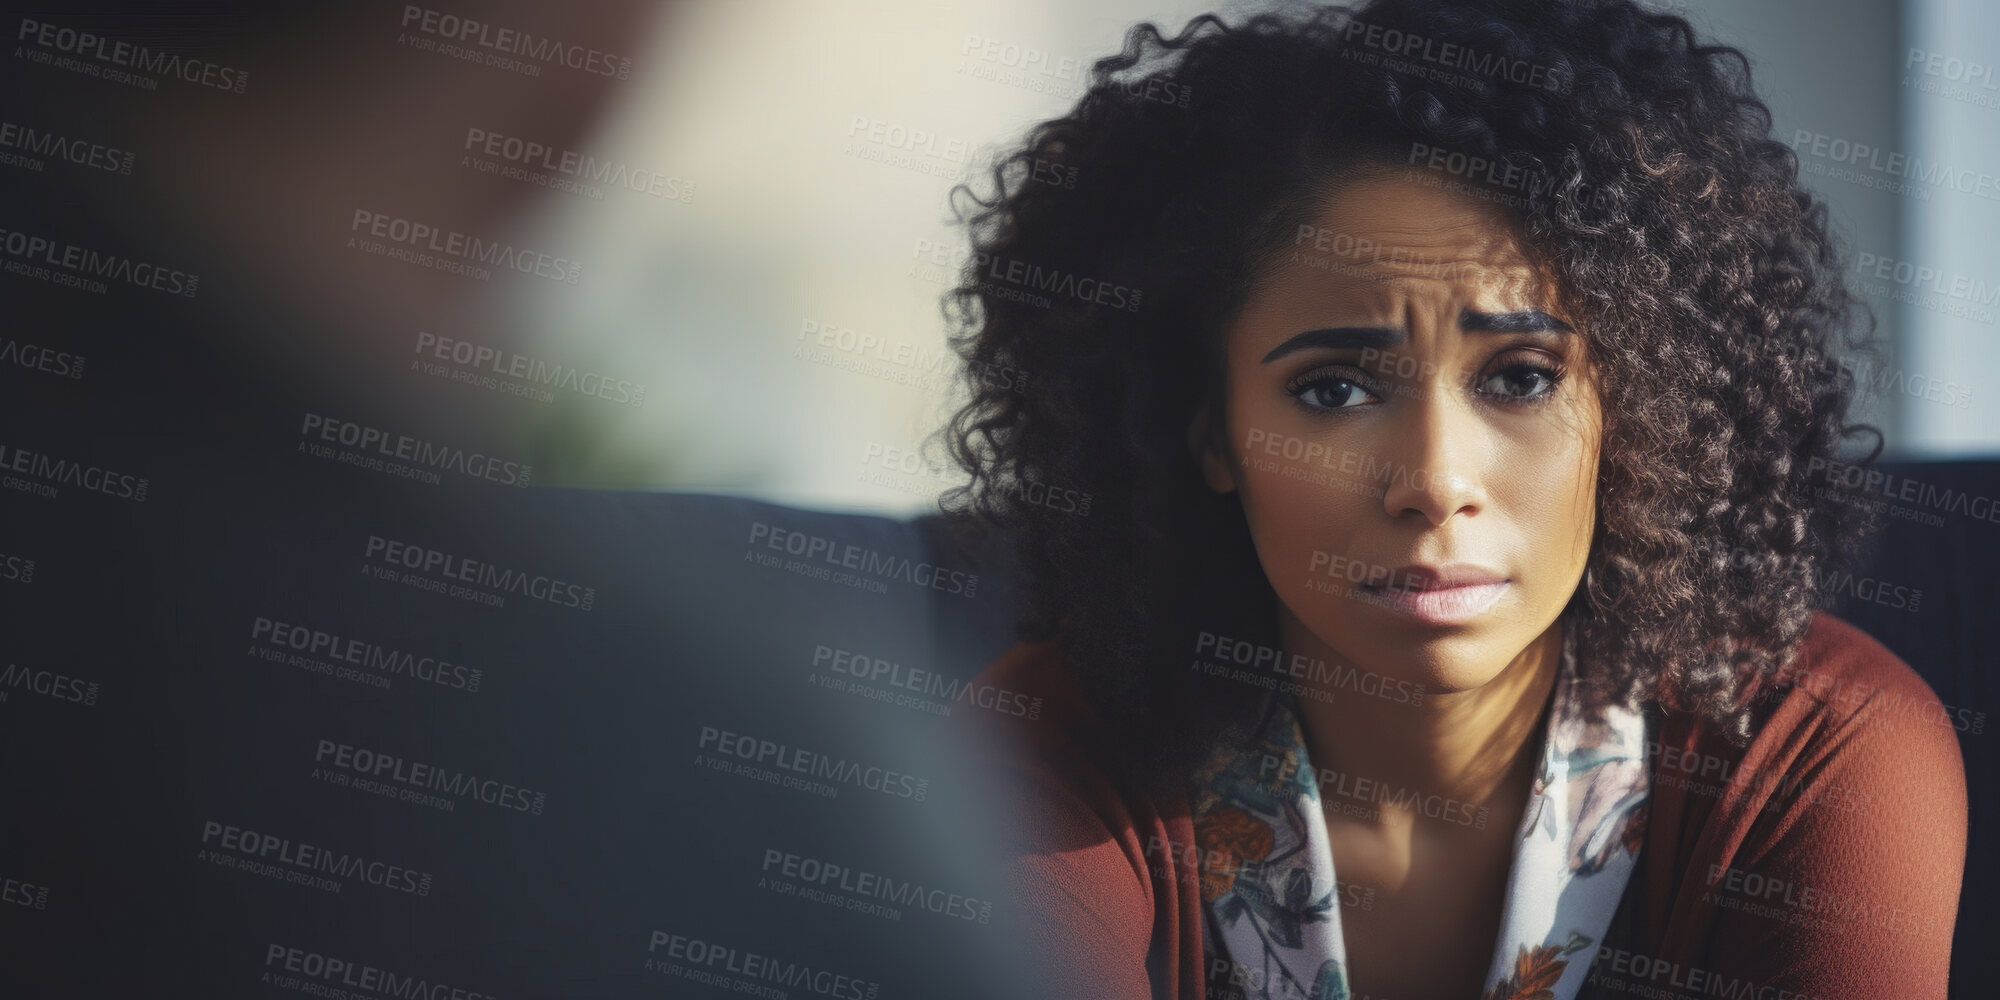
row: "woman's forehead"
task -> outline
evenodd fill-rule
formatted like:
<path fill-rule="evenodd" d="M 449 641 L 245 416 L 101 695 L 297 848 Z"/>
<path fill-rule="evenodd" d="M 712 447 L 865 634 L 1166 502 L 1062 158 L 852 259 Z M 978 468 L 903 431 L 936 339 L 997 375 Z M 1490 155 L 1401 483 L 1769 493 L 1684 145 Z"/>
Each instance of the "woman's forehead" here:
<path fill-rule="evenodd" d="M 1300 224 L 1261 292 L 1384 305 L 1413 299 L 1490 309 L 1550 308 L 1555 302 L 1551 283 L 1530 258 L 1516 220 L 1503 207 L 1464 191 L 1438 186 L 1427 172 L 1413 168 L 1356 177 L 1321 196 L 1308 222 Z"/>
<path fill-rule="evenodd" d="M 1328 313 L 1367 314 L 1378 319 L 1393 319 L 1410 310 L 1454 316 L 1466 310 L 1495 313 L 1535 310 L 1558 315 L 1562 312 L 1552 286 L 1527 265 L 1493 266 L 1478 261 L 1419 255 L 1406 246 L 1363 246 L 1358 251 L 1317 253 L 1309 250 L 1288 255 L 1263 279 L 1247 304 L 1247 313 L 1275 315 Z"/>
<path fill-rule="evenodd" d="M 1352 250 L 1370 242 L 1413 258 L 1505 270 L 1529 268 L 1529 259 L 1518 221 L 1504 206 L 1482 197 L 1480 190 L 1415 167 L 1399 167 L 1390 172 L 1372 172 L 1351 178 L 1318 196 L 1310 226 L 1315 247 L 1347 245 Z"/>

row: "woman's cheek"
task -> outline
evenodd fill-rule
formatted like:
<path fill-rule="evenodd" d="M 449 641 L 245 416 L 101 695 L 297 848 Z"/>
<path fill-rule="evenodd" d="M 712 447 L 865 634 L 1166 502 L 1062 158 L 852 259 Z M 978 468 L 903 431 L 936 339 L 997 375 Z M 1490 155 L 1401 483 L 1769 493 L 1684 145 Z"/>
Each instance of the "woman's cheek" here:
<path fill-rule="evenodd" d="M 1500 466 L 1502 478 L 1494 494 L 1525 538 L 1524 554 L 1533 564 L 1530 569 L 1541 603 L 1565 604 L 1586 563 L 1595 523 L 1596 462 L 1591 443 L 1572 434 L 1551 435 L 1531 453 L 1524 453 Z"/>
<path fill-rule="evenodd" d="M 1268 472 L 1248 481 L 1244 490 L 1245 510 L 1266 576 L 1281 594 L 1303 592 L 1309 580 L 1339 583 L 1359 566 L 1349 544 L 1353 526 L 1361 523 L 1365 512 L 1355 506 L 1367 500 L 1353 491 L 1366 485 L 1338 479 L 1336 473 L 1312 473 L 1300 470 L 1306 476 L 1323 475 L 1324 483 Z"/>

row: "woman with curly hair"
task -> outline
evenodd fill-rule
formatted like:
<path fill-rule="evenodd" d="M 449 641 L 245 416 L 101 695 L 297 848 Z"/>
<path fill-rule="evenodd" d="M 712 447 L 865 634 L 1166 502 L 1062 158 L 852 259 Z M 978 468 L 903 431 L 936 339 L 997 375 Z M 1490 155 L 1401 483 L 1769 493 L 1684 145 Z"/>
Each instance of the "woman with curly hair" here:
<path fill-rule="evenodd" d="M 1936 700 L 1906 663 L 1822 607 L 1877 525 L 1845 471 L 1875 459 L 1881 435 L 1845 422 L 1854 384 L 1837 360 L 1867 347 L 1867 312 L 1844 287 L 1825 207 L 1806 192 L 1736 49 L 1699 43 L 1687 21 L 1615 0 L 1381 0 L 1358 8 L 1194 20 L 1174 38 L 1140 24 L 1067 116 L 1041 124 L 993 170 L 991 196 L 958 188 L 972 244 L 947 310 L 972 394 L 943 435 L 972 480 L 943 501 L 963 529 L 1004 532 L 1018 567 L 1020 640 L 977 683 L 1039 693 L 1051 710 L 993 737 L 990 777 L 1015 818 L 1007 869 L 1016 911 L 1055 993 L 1068 996 L 1498 998 L 1653 995 L 1941 998 L 1966 842 L 1966 783 L 1953 731 L 1903 707 Z M 1866 455 L 1843 454 L 1848 438 L 1873 435 Z"/>

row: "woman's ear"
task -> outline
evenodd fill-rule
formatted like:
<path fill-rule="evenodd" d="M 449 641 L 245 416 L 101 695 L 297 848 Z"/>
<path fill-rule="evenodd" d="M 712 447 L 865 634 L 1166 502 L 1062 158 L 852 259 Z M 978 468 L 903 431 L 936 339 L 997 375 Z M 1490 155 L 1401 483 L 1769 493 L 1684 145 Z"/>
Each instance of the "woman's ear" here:
<path fill-rule="evenodd" d="M 1199 463 L 1203 479 L 1210 489 L 1218 493 L 1232 493 L 1237 487 L 1232 467 L 1226 456 L 1218 450 L 1226 446 L 1222 438 L 1213 432 L 1211 411 L 1207 404 L 1203 404 L 1190 422 L 1187 441 L 1190 454 Z"/>

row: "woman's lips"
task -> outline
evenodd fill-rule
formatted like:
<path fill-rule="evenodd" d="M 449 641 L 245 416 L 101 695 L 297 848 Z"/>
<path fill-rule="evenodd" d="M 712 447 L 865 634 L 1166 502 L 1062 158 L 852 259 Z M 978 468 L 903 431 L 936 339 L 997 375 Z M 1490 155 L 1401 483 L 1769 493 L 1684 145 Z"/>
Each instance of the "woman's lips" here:
<path fill-rule="evenodd" d="M 1390 612 L 1430 625 L 1452 625 L 1469 621 L 1491 608 L 1510 585 L 1510 581 L 1502 580 L 1494 582 L 1422 589 L 1382 586 L 1362 586 L 1363 600 Z"/>

